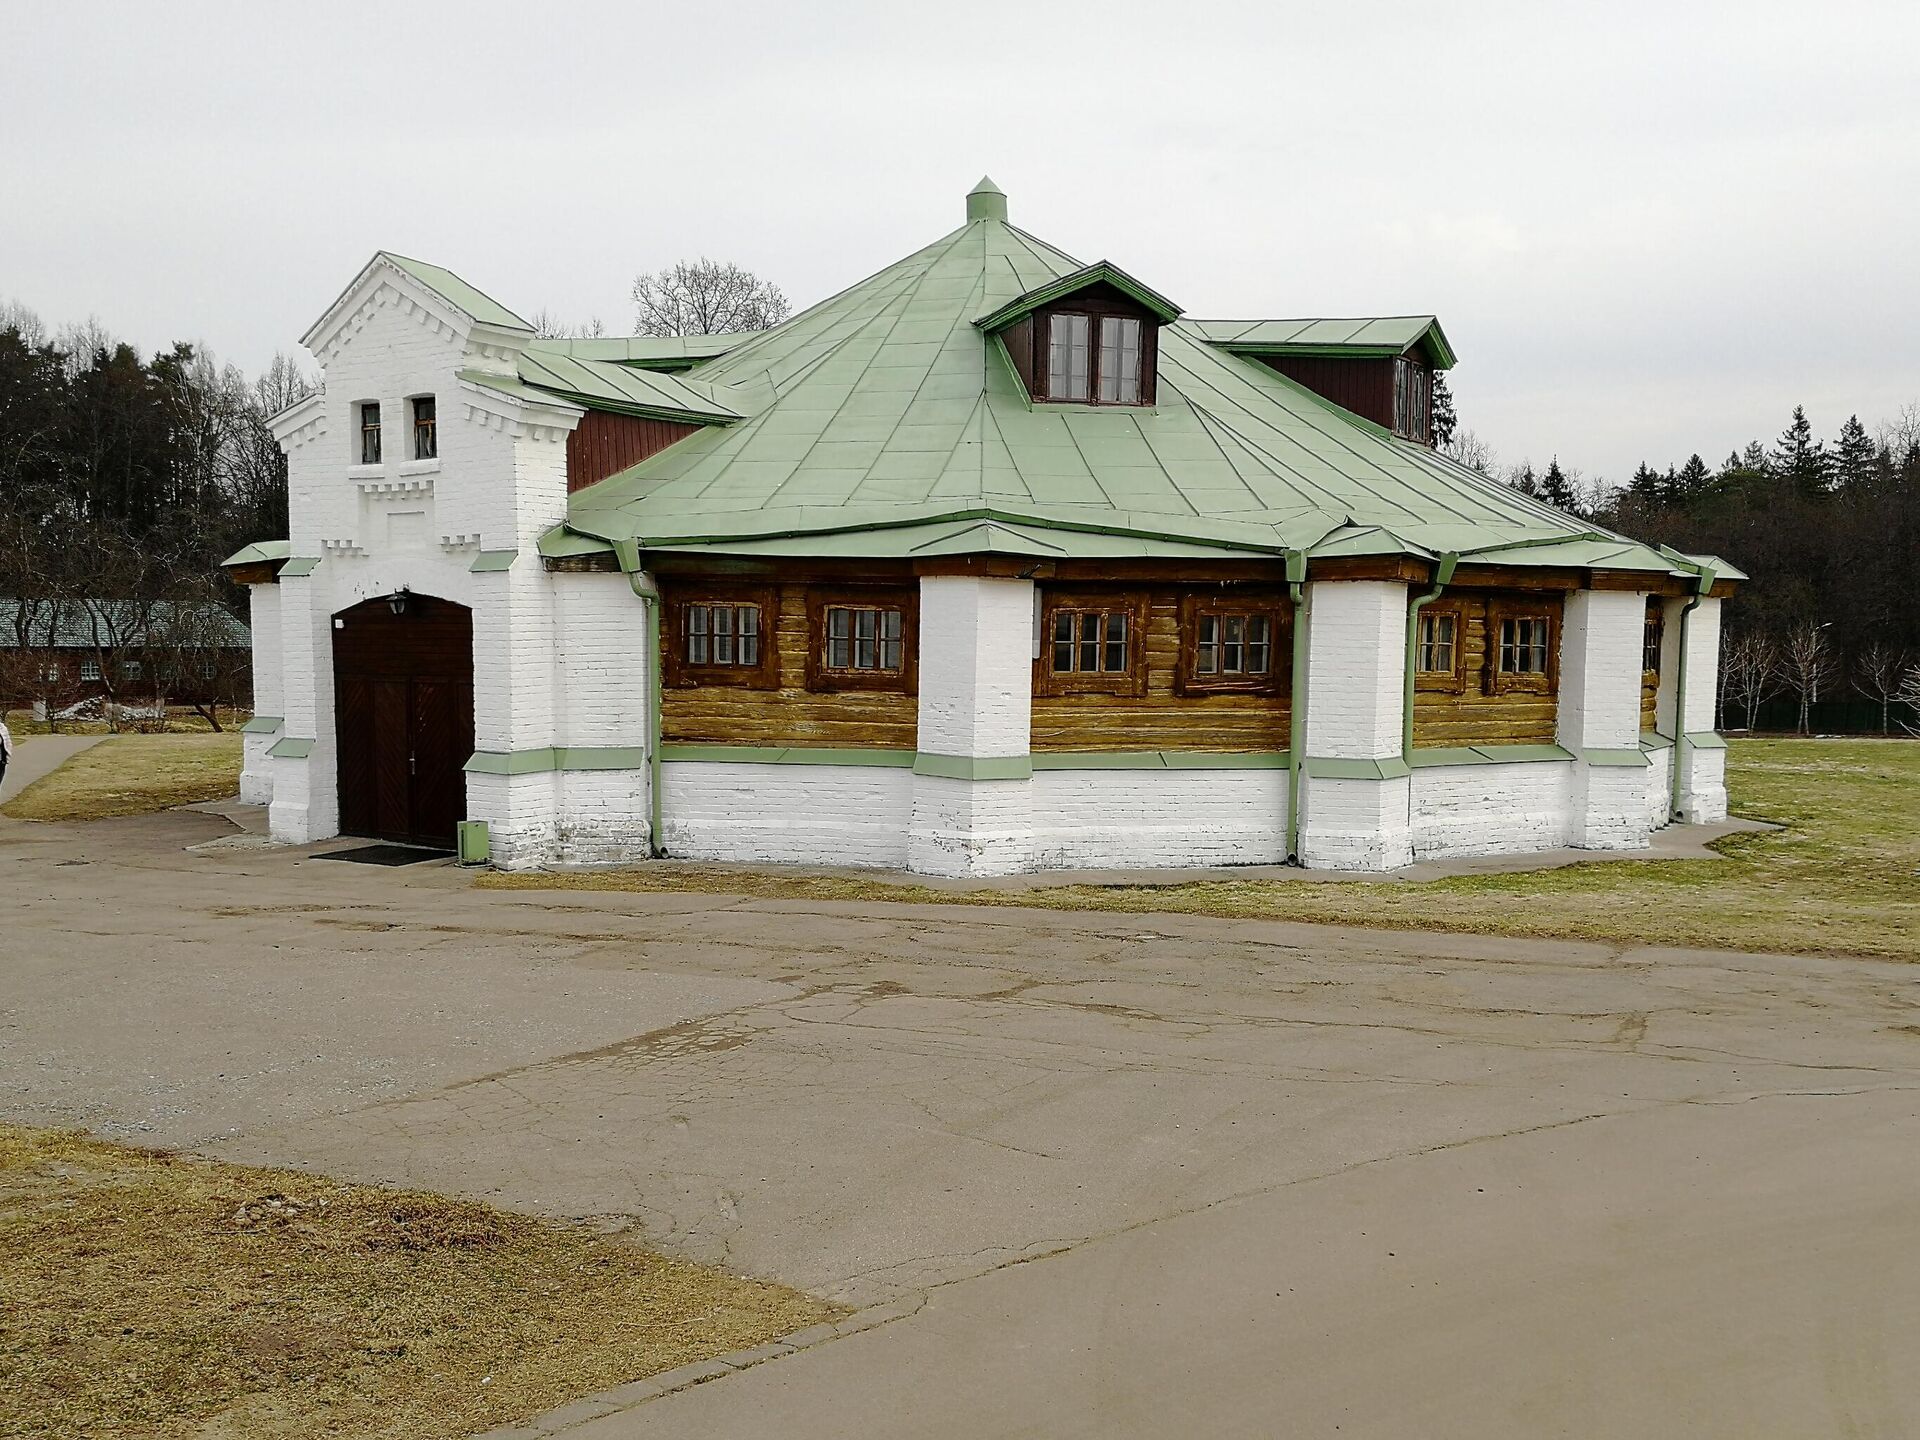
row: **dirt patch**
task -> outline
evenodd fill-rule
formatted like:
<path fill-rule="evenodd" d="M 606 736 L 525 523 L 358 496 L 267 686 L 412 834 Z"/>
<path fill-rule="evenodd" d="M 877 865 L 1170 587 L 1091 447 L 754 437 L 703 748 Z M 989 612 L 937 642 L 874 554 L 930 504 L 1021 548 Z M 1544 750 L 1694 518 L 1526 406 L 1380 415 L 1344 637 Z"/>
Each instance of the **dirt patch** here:
<path fill-rule="evenodd" d="M 429 1193 L 345 1184 L 296 1172 L 249 1168 L 95 1142 L 72 1134 L 0 1126 L 0 1348 L 10 1376 L 0 1390 L 0 1435 L 133 1437 L 350 1435 L 378 1440 L 448 1440 L 526 1417 L 594 1391 L 762 1341 L 842 1313 L 802 1293 L 660 1256 L 608 1237 Z"/>

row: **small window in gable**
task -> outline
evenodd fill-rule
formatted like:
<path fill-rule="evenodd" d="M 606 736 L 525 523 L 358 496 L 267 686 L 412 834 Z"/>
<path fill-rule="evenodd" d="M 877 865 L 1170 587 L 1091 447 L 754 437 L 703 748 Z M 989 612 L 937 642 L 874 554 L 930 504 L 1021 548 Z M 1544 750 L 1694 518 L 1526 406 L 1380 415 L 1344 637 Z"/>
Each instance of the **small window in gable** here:
<path fill-rule="evenodd" d="M 378 402 L 364 402 L 359 405 L 359 463 L 363 465 L 378 465 L 382 462 L 381 423 L 380 406 Z"/>
<path fill-rule="evenodd" d="M 413 397 L 411 402 L 412 412 L 413 458 L 417 460 L 428 460 L 437 458 L 436 403 L 434 395 Z"/>
<path fill-rule="evenodd" d="M 1049 344 L 1047 394 L 1050 399 L 1072 401 L 1088 400 L 1091 369 L 1090 316 L 1076 313 L 1057 313 L 1049 317 Z"/>
<path fill-rule="evenodd" d="M 1139 404 L 1141 390 L 1141 323 L 1136 317 L 1104 316 L 1100 319 L 1099 398 L 1102 404 Z"/>
<path fill-rule="evenodd" d="M 1044 316 L 1045 389 L 1035 400 L 1122 405 L 1152 403 L 1147 325 L 1136 315 L 1104 313 L 1091 309 L 1059 309 Z"/>

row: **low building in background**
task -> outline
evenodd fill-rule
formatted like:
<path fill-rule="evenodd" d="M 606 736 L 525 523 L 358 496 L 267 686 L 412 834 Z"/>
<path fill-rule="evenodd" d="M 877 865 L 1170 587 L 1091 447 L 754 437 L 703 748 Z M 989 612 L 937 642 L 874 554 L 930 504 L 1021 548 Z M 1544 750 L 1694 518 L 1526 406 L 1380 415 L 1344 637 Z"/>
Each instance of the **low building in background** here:
<path fill-rule="evenodd" d="M 245 707 L 251 696 L 252 638 L 248 626 L 225 607 L 109 599 L 0 600 L 0 704 L 51 713 L 108 703 L 139 707 L 159 705 Z"/>
<path fill-rule="evenodd" d="M 1738 571 L 1602 531 L 1444 458 L 1431 445 L 1433 376 L 1455 358 L 1437 318 L 1198 320 L 1116 264 L 1082 262 L 1009 223 L 1005 195 L 982 181 L 958 230 L 772 329 L 747 335 L 552 340 L 448 270 L 382 252 L 304 337 L 325 368 L 325 387 L 274 421 L 290 465 L 292 533 L 233 556 L 228 573 L 252 586 L 257 697 L 244 783 L 287 842 L 348 834 L 462 847 L 507 866 L 675 857 L 897 866 L 944 876 L 1055 868 L 1283 862 L 1358 870 L 1554 846 L 1638 848 L 1668 819 L 1724 816 L 1723 750 L 1713 730 L 1719 604 Z"/>

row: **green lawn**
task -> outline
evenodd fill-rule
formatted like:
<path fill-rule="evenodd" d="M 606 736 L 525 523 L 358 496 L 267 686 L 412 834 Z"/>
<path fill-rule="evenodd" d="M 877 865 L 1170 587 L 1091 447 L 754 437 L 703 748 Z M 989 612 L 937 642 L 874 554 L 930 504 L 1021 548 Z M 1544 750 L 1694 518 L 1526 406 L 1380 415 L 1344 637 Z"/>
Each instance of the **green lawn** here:
<path fill-rule="evenodd" d="M 1188 913 L 1463 932 L 1920 960 L 1920 742 L 1897 740 L 1735 740 L 1729 752 L 1729 785 L 1736 813 L 1785 825 L 1783 832 L 1732 836 L 1718 845 L 1723 860 L 1625 860 L 1535 872 L 1421 882 L 1224 880 L 1168 887 L 1116 888 L 1077 886 L 1022 892 L 955 892 L 855 878 L 791 876 L 772 871 L 627 870 L 567 873 L 489 873 L 475 883 L 486 887 L 651 891 L 691 890 L 779 897 L 1008 905 L 1058 909 Z"/>

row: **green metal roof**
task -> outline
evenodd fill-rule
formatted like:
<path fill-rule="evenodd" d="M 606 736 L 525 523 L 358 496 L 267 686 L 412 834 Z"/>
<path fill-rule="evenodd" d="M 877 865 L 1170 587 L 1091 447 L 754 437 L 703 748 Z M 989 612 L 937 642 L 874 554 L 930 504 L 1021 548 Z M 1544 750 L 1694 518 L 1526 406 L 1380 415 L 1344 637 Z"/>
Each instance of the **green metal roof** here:
<path fill-rule="evenodd" d="M 749 331 L 724 334 L 662 337 L 647 336 L 538 339 L 527 348 L 531 351 L 555 354 L 586 360 L 609 361 L 641 369 L 684 370 L 734 349 L 763 332 Z"/>
<path fill-rule="evenodd" d="M 1177 319 L 1182 312 L 1178 306 L 1104 259 L 1072 273 L 1050 281 L 1010 300 L 989 314 L 975 320 L 974 324 L 985 332 L 994 333 L 1004 329 L 1041 307 L 1095 285 L 1104 284 L 1121 292 L 1156 316 L 1163 324 Z"/>
<path fill-rule="evenodd" d="M 581 358 L 538 345 L 526 348 L 516 359 L 517 374 L 522 383 L 595 409 L 698 423 L 725 424 L 742 418 L 743 413 L 701 381 L 635 368 L 616 361 Z"/>
<path fill-rule="evenodd" d="M 532 332 L 532 325 L 449 270 L 388 251 L 380 251 L 379 256 L 390 262 L 477 322 L 501 328 Z"/>
<path fill-rule="evenodd" d="M 238 565 L 274 562 L 288 559 L 291 554 L 290 540 L 267 540 L 250 543 L 220 563 L 222 568 Z"/>
<path fill-rule="evenodd" d="M 1031 403 L 999 345 L 974 322 L 1085 270 L 1080 262 L 998 217 L 991 193 L 975 192 L 976 218 L 906 258 L 699 367 L 698 384 L 745 418 L 690 436 L 644 462 L 571 495 L 565 528 L 575 536 L 646 549 L 776 547 L 780 553 L 914 555 L 931 543 L 960 554 L 1031 545 L 1065 556 L 1160 553 L 1434 554 L 1511 550 L 1505 563 L 1568 564 L 1575 550 L 1532 559 L 1525 548 L 1587 541 L 1611 565 L 1673 570 L 1676 561 L 1592 526 L 1338 408 L 1258 362 L 1221 350 L 1195 325 L 1172 323 L 1160 331 L 1157 402 L 1152 408 Z"/>
<path fill-rule="evenodd" d="M 1209 342 L 1236 354 L 1286 354 L 1348 356 L 1355 358 L 1396 356 L 1423 344 L 1434 367 L 1445 370 L 1456 364 L 1456 357 L 1436 317 L 1428 315 L 1369 318 L 1250 320 L 1190 320 L 1183 323 Z"/>

